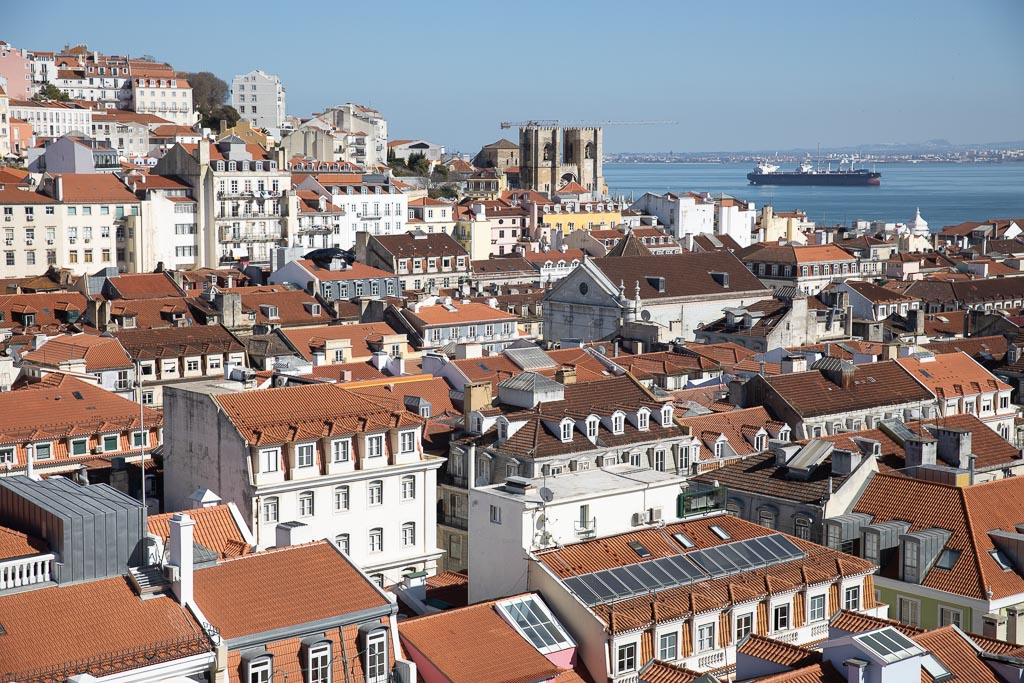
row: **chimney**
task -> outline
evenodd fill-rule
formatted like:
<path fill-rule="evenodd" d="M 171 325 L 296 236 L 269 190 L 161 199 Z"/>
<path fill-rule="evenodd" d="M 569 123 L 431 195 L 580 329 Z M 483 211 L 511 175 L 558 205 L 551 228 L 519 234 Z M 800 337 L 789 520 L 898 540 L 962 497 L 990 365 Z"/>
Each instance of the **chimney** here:
<path fill-rule="evenodd" d="M 927 437 L 921 437 L 915 436 L 906 438 L 903 445 L 905 452 L 905 464 L 907 468 L 914 467 L 919 467 L 923 465 L 936 465 L 936 453 L 938 440 Z"/>
<path fill-rule="evenodd" d="M 899 344 L 894 342 L 883 344 L 882 360 L 897 360 L 899 357 Z"/>
<path fill-rule="evenodd" d="M 177 568 L 177 580 L 172 582 L 172 589 L 179 603 L 183 605 L 193 602 L 193 539 L 195 522 L 185 513 L 176 513 L 169 522 L 170 532 L 170 559 L 169 564 Z"/>
<path fill-rule="evenodd" d="M 972 431 L 964 429 L 944 427 L 935 430 L 934 435 L 938 441 L 937 454 L 942 461 L 950 466 L 963 469 L 968 467 L 970 458 L 972 454 Z"/>
<path fill-rule="evenodd" d="M 464 385 L 463 407 L 464 419 L 464 429 L 468 432 L 472 431 L 471 426 L 471 418 L 472 412 L 481 410 L 490 407 L 492 398 L 491 393 L 492 389 L 490 381 L 481 381 L 479 382 L 468 383 Z"/>
<path fill-rule="evenodd" d="M 831 454 L 832 460 L 831 473 L 836 476 L 849 475 L 859 466 L 862 458 L 861 452 L 842 449 L 834 449 Z"/>
<path fill-rule="evenodd" d="M 45 334 L 37 334 L 33 335 L 31 343 L 32 347 L 32 350 L 37 350 L 41 348 L 46 343 L 48 339 Z"/>
<path fill-rule="evenodd" d="M 284 547 L 306 543 L 310 542 L 314 540 L 312 529 L 309 525 L 298 521 L 291 521 L 278 524 L 275 529 L 275 547 Z"/>
<path fill-rule="evenodd" d="M 426 577 L 425 572 L 413 572 L 403 577 L 403 588 L 412 598 L 421 603 L 426 600 Z"/>
<path fill-rule="evenodd" d="M 846 670 L 846 683 L 866 683 L 867 679 L 867 670 L 870 665 L 868 661 L 857 658 L 852 658 L 842 662 Z"/>
<path fill-rule="evenodd" d="M 575 384 L 577 380 L 576 368 L 572 366 L 565 366 L 558 369 L 555 373 L 554 380 L 562 384 L 565 385 Z"/>
<path fill-rule="evenodd" d="M 913 327 L 913 333 L 918 337 L 923 336 L 925 332 L 924 325 L 926 316 L 924 310 L 920 309 L 913 309 L 908 312 L 908 321 Z"/>
<path fill-rule="evenodd" d="M 785 357 L 781 359 L 780 366 L 782 374 L 787 374 L 806 371 L 807 367 L 807 360 L 805 356 L 796 354 Z"/>

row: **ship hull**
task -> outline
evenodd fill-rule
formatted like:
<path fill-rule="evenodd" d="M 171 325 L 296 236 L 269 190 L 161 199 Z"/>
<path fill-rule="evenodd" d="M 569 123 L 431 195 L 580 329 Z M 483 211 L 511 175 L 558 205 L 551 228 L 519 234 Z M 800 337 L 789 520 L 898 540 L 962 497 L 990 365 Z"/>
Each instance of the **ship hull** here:
<path fill-rule="evenodd" d="M 791 172 L 758 173 L 751 172 L 746 175 L 751 185 L 780 185 L 803 186 L 813 185 L 826 186 L 875 186 L 880 185 L 880 172 L 831 172 L 813 173 Z"/>

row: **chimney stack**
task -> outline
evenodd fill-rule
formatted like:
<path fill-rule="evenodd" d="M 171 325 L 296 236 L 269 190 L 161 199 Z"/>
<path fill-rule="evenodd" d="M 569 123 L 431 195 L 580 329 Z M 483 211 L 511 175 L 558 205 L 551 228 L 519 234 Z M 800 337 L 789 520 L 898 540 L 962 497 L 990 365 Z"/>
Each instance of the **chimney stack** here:
<path fill-rule="evenodd" d="M 172 589 L 179 603 L 183 605 L 193 602 L 193 542 L 195 522 L 185 513 L 176 513 L 169 522 L 170 532 L 170 565 L 177 568 L 177 580 L 172 582 Z"/>
<path fill-rule="evenodd" d="M 571 366 L 566 366 L 558 369 L 555 373 L 554 380 L 564 385 L 576 384 L 577 379 L 576 367 Z"/>

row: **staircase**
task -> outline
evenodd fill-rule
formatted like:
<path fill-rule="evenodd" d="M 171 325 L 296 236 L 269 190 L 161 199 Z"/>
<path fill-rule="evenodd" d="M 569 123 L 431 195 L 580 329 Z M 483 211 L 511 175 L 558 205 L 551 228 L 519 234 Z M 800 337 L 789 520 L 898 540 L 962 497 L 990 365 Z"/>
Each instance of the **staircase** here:
<path fill-rule="evenodd" d="M 170 594 L 170 582 L 164 577 L 161 566 L 151 565 L 146 567 L 130 568 L 129 577 L 135 591 L 142 599 L 150 598 Z"/>

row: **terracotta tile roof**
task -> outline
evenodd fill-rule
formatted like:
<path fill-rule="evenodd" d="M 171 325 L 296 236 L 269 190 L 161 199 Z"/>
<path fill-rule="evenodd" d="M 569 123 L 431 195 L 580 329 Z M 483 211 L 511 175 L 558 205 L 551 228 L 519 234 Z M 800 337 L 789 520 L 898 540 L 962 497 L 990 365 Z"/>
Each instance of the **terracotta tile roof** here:
<path fill-rule="evenodd" d="M 758 677 L 759 683 L 846 683 L 847 679 L 828 662 L 824 662 L 795 670 L 774 675 Z"/>
<path fill-rule="evenodd" d="M 950 570 L 932 567 L 924 577 L 922 586 L 986 601 L 986 591 L 992 590 L 992 599 L 998 600 L 1024 593 L 1024 578 L 1016 571 L 1002 571 L 989 551 L 996 548 L 988 532 L 999 529 L 1014 532 L 1016 526 L 1024 521 L 1024 482 L 1017 476 L 960 488 L 892 474 L 878 474 L 869 483 L 853 511 L 872 515 L 875 523 L 901 519 L 911 523 L 910 532 L 939 527 L 951 532 L 945 548 L 962 551 Z M 881 567 L 881 576 L 898 577 L 898 561 L 892 560 Z"/>
<path fill-rule="evenodd" d="M 229 505 L 221 504 L 210 507 L 191 509 L 185 511 L 195 523 L 194 531 L 194 541 L 213 551 L 221 557 L 235 557 L 252 551 L 252 546 L 248 543 L 238 525 Z M 147 520 L 149 533 L 159 536 L 166 542 L 170 535 L 170 520 L 176 512 L 148 516 Z"/>
<path fill-rule="evenodd" d="M 298 325 L 321 325 L 332 321 L 330 313 L 322 306 L 314 296 L 300 289 L 291 289 L 281 286 L 261 286 L 236 288 L 240 295 L 243 312 L 254 312 L 256 324 L 272 323 L 280 326 Z M 273 306 L 277 308 L 277 317 L 273 319 L 268 318 L 263 306 Z M 312 313 L 312 305 L 319 306 L 319 313 Z"/>
<path fill-rule="evenodd" d="M 737 648 L 737 654 L 741 654 L 795 669 L 822 662 L 822 653 L 794 644 L 787 643 L 765 636 L 751 632 Z"/>
<path fill-rule="evenodd" d="M 713 384 L 692 388 L 672 391 L 673 401 L 677 408 L 683 408 L 687 409 L 691 407 L 691 403 L 705 408 L 709 408 L 727 396 L 728 392 L 727 386 L 722 384 Z M 731 409 L 737 407 L 731 405 Z"/>
<path fill-rule="evenodd" d="M 896 361 L 883 361 L 856 366 L 851 384 L 844 388 L 830 380 L 823 371 L 816 370 L 754 379 L 766 383 L 770 391 L 776 394 L 788 403 L 798 415 L 804 418 L 836 414 L 890 405 L 933 400 L 932 394 L 907 374 Z"/>
<path fill-rule="evenodd" d="M 379 431 L 396 427 L 410 427 L 422 424 L 422 419 L 406 411 L 394 409 L 394 401 L 372 400 L 365 393 L 358 393 L 347 388 L 347 384 L 320 383 L 290 387 L 258 390 L 213 396 L 214 401 L 250 445 L 280 444 L 300 440 L 319 439 L 326 436 L 353 434 L 359 432 Z"/>
<path fill-rule="evenodd" d="M 743 262 L 781 263 L 794 265 L 827 262 L 855 261 L 856 257 L 834 244 L 815 246 L 783 245 L 762 242 L 753 244 L 739 251 L 736 255 Z"/>
<path fill-rule="evenodd" d="M 695 612 L 722 609 L 732 604 L 797 589 L 810 583 L 833 581 L 842 576 L 858 576 L 870 573 L 874 565 L 862 559 L 843 554 L 807 541 L 787 536 L 789 540 L 806 553 L 807 557 L 716 579 L 711 579 L 646 595 L 591 607 L 592 611 L 614 634 L 645 627 L 656 617 L 657 622 L 678 619 Z M 646 529 L 569 545 L 537 553 L 538 558 L 553 575 L 562 579 L 601 570 L 638 563 L 647 560 L 687 553 L 670 537 L 672 533 L 682 532 L 700 549 L 777 533 L 731 515 L 721 515 L 694 521 L 670 524 L 661 529 Z M 629 542 L 639 542 L 649 551 L 649 557 L 642 558 L 628 546 Z M 731 538 L 730 542 L 723 540 L 710 530 L 711 525 L 719 525 Z"/>
<path fill-rule="evenodd" d="M 575 181 L 570 181 L 557 190 L 554 194 L 556 195 L 563 194 L 585 194 L 589 192 L 588 190 Z"/>
<path fill-rule="evenodd" d="M 528 459 L 557 456 L 565 456 L 592 451 L 598 447 L 582 434 L 575 434 L 571 442 L 563 443 L 559 435 L 552 433 L 544 423 L 556 423 L 564 417 L 583 418 L 590 414 L 607 416 L 616 410 L 634 411 L 641 406 L 647 406 L 652 412 L 648 430 L 642 431 L 626 419 L 622 434 L 613 434 L 603 422 L 598 426 L 598 436 L 604 448 L 613 449 L 633 444 L 654 442 L 659 440 L 684 436 L 685 432 L 676 424 L 666 427 L 661 426 L 658 412 L 661 405 L 645 387 L 632 377 L 625 375 L 591 382 L 566 385 L 564 389 L 564 400 L 543 402 L 531 410 L 499 404 L 500 408 L 508 413 L 507 418 L 513 422 L 526 422 L 501 445 L 497 445 L 497 432 L 495 427 L 478 440 L 478 444 L 520 458 Z"/>
<path fill-rule="evenodd" d="M 837 612 L 829 622 L 830 627 L 850 633 L 859 633 L 875 630 L 886 627 L 892 627 L 906 635 L 912 637 L 924 632 L 924 629 L 904 624 L 898 621 L 874 616 L 858 612 L 849 611 L 844 609 Z"/>
<path fill-rule="evenodd" d="M 403 377 L 387 377 L 379 379 L 369 379 L 345 384 L 345 388 L 359 396 L 363 396 L 374 405 L 383 406 L 390 406 L 391 410 L 403 410 L 406 397 L 422 398 L 430 402 L 432 416 L 439 416 L 445 413 L 458 413 L 452 403 L 448 384 L 443 378 L 420 374 Z"/>
<path fill-rule="evenodd" d="M 980 364 L 999 364 L 1005 360 L 1008 346 L 1007 338 L 1003 336 L 989 336 L 987 337 L 974 337 L 937 341 L 920 345 L 925 349 L 937 354 L 946 354 L 962 352 L 967 354 Z"/>
<path fill-rule="evenodd" d="M 326 340 L 336 340 L 347 339 L 351 341 L 352 357 L 358 359 L 370 356 L 375 350 L 379 350 L 385 335 L 400 335 L 385 322 L 344 325 L 284 329 L 279 331 L 297 351 L 307 360 L 312 360 L 314 350 L 322 349 Z M 407 344 L 402 355 L 409 353 L 409 348 Z"/>
<path fill-rule="evenodd" d="M 561 670 L 522 637 L 497 613 L 494 600 L 470 606 L 406 620 L 401 623 L 401 636 L 406 646 L 419 653 L 451 683 L 475 683 L 483 681 L 498 683 L 527 683 L 553 678 Z"/>
<path fill-rule="evenodd" d="M 54 679 L 31 676 L 30 671 L 40 668 L 67 665 L 66 674 L 103 671 L 103 675 L 133 668 L 124 658 L 124 650 L 152 648 L 153 663 L 180 657 L 180 653 L 168 658 L 166 649 L 155 647 L 165 641 L 178 641 L 183 645 L 191 643 L 187 654 L 210 653 L 213 649 L 191 612 L 167 596 L 141 601 L 123 576 L 58 587 L 51 587 L 0 596 L 0 611 L 4 633 L 0 638 L 0 660 L 9 680 L 32 682 Z"/>
<path fill-rule="evenodd" d="M 1003 679 L 994 672 L 985 661 L 981 659 L 978 652 L 965 634 L 950 626 L 946 626 L 913 636 L 912 640 L 930 652 L 959 680 L 974 683 L 1001 683 Z M 921 676 L 922 683 L 932 683 L 933 677 L 922 669 Z"/>
<path fill-rule="evenodd" d="M 497 257 L 484 260 L 474 260 L 471 264 L 473 274 L 477 276 L 485 274 L 500 274 L 517 273 L 534 274 L 535 270 L 530 262 L 520 256 L 511 256 L 507 257 Z"/>
<path fill-rule="evenodd" d="M 896 361 L 911 376 L 940 399 L 971 396 L 998 391 L 1010 391 L 1011 387 L 998 379 L 964 352 L 935 355 L 933 359 L 926 362 L 914 357 L 901 358 Z"/>
<path fill-rule="evenodd" d="M 345 270 L 334 271 L 318 267 L 312 260 L 301 259 L 296 261 L 317 278 L 321 280 L 335 281 L 394 277 L 393 273 L 378 269 L 355 260 L 347 266 Z"/>
<path fill-rule="evenodd" d="M 115 175 L 103 173 L 73 174 L 58 174 L 62 187 L 62 202 L 69 203 L 94 204 L 99 203 L 113 202 L 123 204 L 138 204 L 139 200 Z"/>
<path fill-rule="evenodd" d="M 109 283 L 115 290 L 117 299 L 143 299 L 165 297 L 184 297 L 183 291 L 176 284 L 169 274 L 162 272 L 156 273 L 123 274 L 109 279 Z"/>
<path fill-rule="evenodd" d="M 52 338 L 39 349 L 22 354 L 23 360 L 36 366 L 57 369 L 62 362 L 82 359 L 86 360 L 86 372 L 97 372 L 107 370 L 132 368 L 132 360 L 118 341 L 114 338 L 84 334 L 77 334 Z"/>
<path fill-rule="evenodd" d="M 758 353 L 732 342 L 721 342 L 712 344 L 689 343 L 683 348 L 682 353 L 698 355 L 715 361 L 725 367 L 734 365 Z"/>
<path fill-rule="evenodd" d="M 468 603 L 468 575 L 463 572 L 453 572 L 449 571 L 439 573 L 426 579 L 426 596 L 428 600 L 444 603 L 453 607 L 465 607 Z"/>
<path fill-rule="evenodd" d="M 722 467 L 696 476 L 694 480 L 711 484 L 714 480 L 731 489 L 767 495 L 781 499 L 819 506 L 826 498 L 830 480 L 835 491 L 847 481 L 848 475 L 833 475 L 831 471 L 831 458 L 827 459 L 814 469 L 807 480 L 787 478 L 787 467 L 775 465 L 775 453 L 768 451 L 739 460 L 725 463 Z"/>
<path fill-rule="evenodd" d="M 149 330 L 121 330 L 114 335 L 134 360 L 141 360 L 163 358 L 180 358 L 185 356 L 202 355 L 217 353 L 233 353 L 244 352 L 245 348 L 229 331 L 220 325 L 196 325 L 198 326 L 161 328 Z"/>
<path fill-rule="evenodd" d="M 149 113 L 138 113 L 133 111 L 114 109 L 109 109 L 94 113 L 92 119 L 94 123 L 118 122 L 135 123 L 150 125 L 161 125 L 170 124 L 170 121 Z"/>
<path fill-rule="evenodd" d="M 653 660 L 641 670 L 639 677 L 640 683 L 692 683 L 705 674 L 693 671 L 671 663 L 660 660 Z"/>
<path fill-rule="evenodd" d="M 447 233 L 436 233 L 422 234 L 406 233 L 397 235 L 382 235 L 373 237 L 380 245 L 396 259 L 454 256 L 468 256 L 468 252 Z"/>
<path fill-rule="evenodd" d="M 650 256 L 595 259 L 593 263 L 605 274 L 614 285 L 624 284 L 628 297 L 632 298 L 636 283 L 639 283 L 641 300 L 678 297 L 720 295 L 728 293 L 738 298 L 747 292 L 766 292 L 766 287 L 739 261 L 730 252 L 708 252 Z M 726 289 L 712 277 L 711 272 L 723 272 L 729 275 L 729 285 Z M 665 292 L 660 292 L 648 277 L 665 276 Z"/>
<path fill-rule="evenodd" d="M 450 310 L 445 305 L 439 304 L 405 308 L 401 311 L 405 316 L 421 322 L 425 326 L 446 326 L 478 322 L 483 323 L 513 321 L 518 320 L 517 316 L 482 303 L 471 302 L 467 303 L 453 301 L 450 307 L 456 310 Z"/>
<path fill-rule="evenodd" d="M 877 304 L 900 302 L 910 302 L 917 301 L 917 299 L 874 284 L 866 281 L 850 280 L 845 280 L 845 284 L 872 303 Z"/>
<path fill-rule="evenodd" d="M 49 546 L 44 540 L 0 525 L 0 561 L 34 555 L 49 552 Z"/>
<path fill-rule="evenodd" d="M 649 248 L 630 230 L 607 252 L 606 257 L 617 258 L 627 256 L 636 256 L 641 257 L 654 255 Z"/>
<path fill-rule="evenodd" d="M 368 361 L 359 361 L 349 363 L 321 365 L 313 367 L 311 376 L 320 379 L 331 379 L 337 381 L 356 381 L 387 378 L 388 376 L 378 370 Z"/>
<path fill-rule="evenodd" d="M 194 593 L 196 602 L 208 620 L 220 630 L 221 636 L 227 639 L 289 627 L 375 608 L 387 608 L 391 602 L 349 560 L 328 541 L 320 541 L 309 544 L 282 548 L 222 560 L 215 566 L 195 570 Z"/>
<path fill-rule="evenodd" d="M 0 295 L 0 325 L 6 328 L 11 328 L 14 333 L 30 333 L 41 328 L 64 327 L 65 323 L 63 312 L 72 311 L 83 313 L 87 310 L 87 301 L 84 295 L 78 292 L 47 292 L 45 293 Z M 20 314 L 29 313 L 34 315 L 35 323 L 27 329 L 23 326 L 23 319 Z"/>
<path fill-rule="evenodd" d="M 120 447 L 123 451 L 131 451 L 127 431 L 139 428 L 140 408 L 137 403 L 91 384 L 60 373 L 53 373 L 46 380 L 22 390 L 0 393 L 0 444 L 18 444 L 17 466 L 24 467 L 25 462 L 21 446 L 27 442 L 52 440 L 52 458 L 54 463 L 65 463 L 72 459 L 66 437 L 88 436 L 93 440 L 98 433 L 122 432 Z M 145 424 L 151 431 L 162 425 L 162 412 L 144 407 Z M 38 465 L 50 464 L 45 461 L 37 461 Z"/>
<path fill-rule="evenodd" d="M 526 251 L 521 254 L 522 258 L 531 264 L 542 265 L 548 262 L 555 263 L 563 261 L 568 264 L 574 261 L 582 261 L 584 254 L 583 250 L 577 249 L 556 250 L 546 251 Z"/>
<path fill-rule="evenodd" d="M 0 202 L 3 206 L 26 204 L 38 205 L 45 204 L 56 204 L 57 201 L 40 192 L 32 190 L 27 185 L 21 186 L 16 186 L 4 184 L 0 188 Z M 6 178 L 0 177 L 0 182 L 6 183 L 11 182 L 17 182 Z"/>
<path fill-rule="evenodd" d="M 754 446 L 755 434 L 762 429 L 766 430 L 768 440 L 772 438 L 772 433 L 777 433 L 784 425 L 773 420 L 765 408 L 760 406 L 745 409 L 700 416 L 678 418 L 679 424 L 689 428 L 692 436 L 700 440 L 700 460 L 715 460 L 713 444 L 723 434 L 737 456 L 751 455 L 757 452 Z M 734 456 L 728 453 L 727 458 Z"/>
<path fill-rule="evenodd" d="M 135 329 L 146 329 L 175 327 L 179 324 L 174 315 L 181 315 L 180 320 L 187 326 L 195 325 L 195 320 L 187 304 L 187 300 L 179 295 L 139 299 L 116 299 L 109 302 L 108 311 L 110 315 L 122 320 L 115 320 L 122 323 L 123 318 L 134 316 Z"/>
<path fill-rule="evenodd" d="M 733 335 L 759 337 L 767 336 L 789 312 L 791 307 L 788 302 L 777 299 L 765 299 L 745 306 L 744 310 L 753 314 L 761 314 L 751 316 L 752 325 L 748 328 L 736 323 L 728 325 L 728 317 L 724 316 L 701 327 L 701 331 L 708 331 Z"/>
<path fill-rule="evenodd" d="M 769 376 L 782 374 L 781 368 L 781 364 L 761 361 L 757 361 L 752 358 L 747 358 L 732 366 L 730 370 L 734 373 L 742 372 L 751 373 L 757 373 L 765 376 Z"/>

